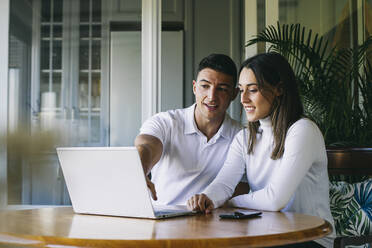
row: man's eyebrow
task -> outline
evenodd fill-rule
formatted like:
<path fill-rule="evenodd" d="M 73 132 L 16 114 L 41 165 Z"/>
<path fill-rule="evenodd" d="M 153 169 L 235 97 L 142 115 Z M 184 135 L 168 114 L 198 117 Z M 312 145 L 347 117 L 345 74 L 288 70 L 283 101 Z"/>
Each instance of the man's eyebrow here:
<path fill-rule="evenodd" d="M 232 83 L 225 82 L 221 82 L 223 83 L 218 83 L 218 86 L 233 87 L 231 84 Z M 205 79 L 200 79 L 199 82 L 205 82 L 211 84 L 213 84 L 211 82 Z"/>
<path fill-rule="evenodd" d="M 200 79 L 199 82 L 206 82 L 211 84 L 211 82 L 205 79 Z"/>
<path fill-rule="evenodd" d="M 249 87 L 255 85 L 259 85 L 256 83 L 250 83 L 245 86 Z M 240 83 L 237 85 L 242 86 Z"/>

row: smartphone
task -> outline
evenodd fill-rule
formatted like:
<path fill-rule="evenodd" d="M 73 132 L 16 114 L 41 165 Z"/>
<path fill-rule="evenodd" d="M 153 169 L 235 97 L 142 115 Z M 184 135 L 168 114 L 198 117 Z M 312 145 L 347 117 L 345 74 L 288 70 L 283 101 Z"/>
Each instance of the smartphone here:
<path fill-rule="evenodd" d="M 236 211 L 233 213 L 228 213 L 219 215 L 220 218 L 223 219 L 245 219 L 255 217 L 261 216 L 262 212 L 256 211 L 246 210 L 242 210 L 244 211 Z"/>

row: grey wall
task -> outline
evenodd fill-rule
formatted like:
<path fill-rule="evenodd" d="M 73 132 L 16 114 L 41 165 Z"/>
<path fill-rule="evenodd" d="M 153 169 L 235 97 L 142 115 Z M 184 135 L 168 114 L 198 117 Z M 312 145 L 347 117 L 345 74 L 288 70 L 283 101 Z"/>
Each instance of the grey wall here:
<path fill-rule="evenodd" d="M 184 105 L 187 106 L 193 103 L 194 99 L 192 91 L 192 80 L 196 78 L 196 73 L 199 61 L 204 57 L 212 53 L 221 53 L 229 55 L 239 67 L 243 51 L 242 33 L 243 25 L 241 10 L 244 3 L 240 0 L 191 0 L 185 2 L 185 86 L 184 90 L 185 94 L 185 98 Z M 234 117 L 238 114 L 239 102 L 235 102 L 230 112 Z"/>

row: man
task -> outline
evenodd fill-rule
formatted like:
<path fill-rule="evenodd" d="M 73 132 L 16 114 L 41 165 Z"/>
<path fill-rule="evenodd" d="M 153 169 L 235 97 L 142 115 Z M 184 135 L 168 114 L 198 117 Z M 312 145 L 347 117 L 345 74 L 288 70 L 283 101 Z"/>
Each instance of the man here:
<path fill-rule="evenodd" d="M 140 129 L 140 133 L 135 140 L 135 145 L 138 150 L 144 170 L 147 176 L 151 170 L 152 181 L 147 177 L 147 184 L 154 200 L 163 205 L 172 204 L 180 204 L 185 205 L 188 199 L 195 194 L 202 192 L 212 181 L 221 169 L 226 158 L 229 147 L 235 135 L 241 128 L 240 124 L 230 118 L 226 111 L 232 101 L 237 95 L 238 91 L 236 87 L 237 73 L 236 65 L 228 56 L 220 54 L 212 54 L 201 60 L 198 68 L 197 79 L 193 81 L 193 92 L 196 99 L 196 103 L 185 109 L 172 110 L 156 114 L 145 122 Z"/>

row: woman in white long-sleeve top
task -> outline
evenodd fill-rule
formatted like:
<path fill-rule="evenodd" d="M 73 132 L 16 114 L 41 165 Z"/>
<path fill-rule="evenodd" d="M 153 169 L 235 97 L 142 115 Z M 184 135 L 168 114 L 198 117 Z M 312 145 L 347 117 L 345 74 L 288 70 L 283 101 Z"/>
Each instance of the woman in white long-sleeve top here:
<path fill-rule="evenodd" d="M 203 211 L 207 213 L 222 205 L 228 200 L 229 206 L 271 211 L 288 211 L 302 213 L 321 217 L 333 224 L 333 219 L 330 211 L 329 198 L 329 182 L 327 170 L 327 159 L 324 141 L 322 134 L 315 123 L 303 116 L 303 109 L 293 71 L 286 59 L 278 53 L 263 53 L 255 56 L 244 61 L 240 69 L 239 84 L 241 95 L 241 102 L 245 110 L 248 122 L 248 127 L 237 134 L 232 143 L 225 164 L 214 181 L 208 186 L 204 192 L 189 199 L 187 203 L 190 209 Z M 237 184 L 245 173 L 250 187 L 250 193 L 237 196 L 230 199 Z M 332 247 L 334 232 L 329 236 L 323 239 L 298 245 L 295 247 Z"/>

